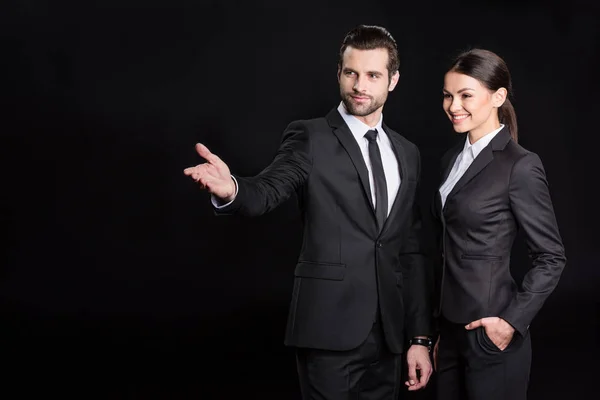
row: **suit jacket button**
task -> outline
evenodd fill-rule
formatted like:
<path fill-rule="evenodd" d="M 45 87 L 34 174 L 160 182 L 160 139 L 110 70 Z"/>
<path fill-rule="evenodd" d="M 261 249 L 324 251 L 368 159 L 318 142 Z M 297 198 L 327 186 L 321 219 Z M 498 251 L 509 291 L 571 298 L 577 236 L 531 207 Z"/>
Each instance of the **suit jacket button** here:
<path fill-rule="evenodd" d="M 381 242 L 377 242 L 377 247 L 382 248 L 383 247 L 383 243 Z"/>

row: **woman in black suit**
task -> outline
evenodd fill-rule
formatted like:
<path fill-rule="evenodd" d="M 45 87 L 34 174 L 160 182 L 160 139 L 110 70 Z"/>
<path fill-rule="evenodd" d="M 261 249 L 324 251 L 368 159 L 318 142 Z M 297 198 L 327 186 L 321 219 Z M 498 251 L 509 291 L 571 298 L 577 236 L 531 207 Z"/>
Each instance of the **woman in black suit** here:
<path fill-rule="evenodd" d="M 511 92 L 511 79 L 506 63 L 497 55 L 487 50 L 475 49 L 459 55 L 445 75 L 443 93 L 443 107 L 457 133 L 465 134 L 465 139 L 442 157 L 442 178 L 435 200 L 434 213 L 437 221 L 441 259 L 437 283 L 439 327 L 440 336 L 434 350 L 438 379 L 438 400 L 526 399 L 531 359 L 529 325 L 557 284 L 566 262 L 564 250 L 555 217 L 542 162 L 538 156 L 517 144 L 517 127 L 515 111 L 509 99 Z M 509 264 L 512 245 L 519 228 L 523 231 L 532 261 L 532 267 L 521 282 L 516 282 L 511 275 Z"/>

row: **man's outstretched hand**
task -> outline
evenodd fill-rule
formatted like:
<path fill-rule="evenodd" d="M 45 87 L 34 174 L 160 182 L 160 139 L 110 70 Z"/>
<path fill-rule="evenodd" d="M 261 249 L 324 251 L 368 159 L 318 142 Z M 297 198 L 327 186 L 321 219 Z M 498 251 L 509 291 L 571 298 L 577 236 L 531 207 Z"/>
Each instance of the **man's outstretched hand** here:
<path fill-rule="evenodd" d="M 199 155 L 208 162 L 184 169 L 184 174 L 191 177 L 196 182 L 201 185 L 200 187 L 207 190 L 212 194 L 228 202 L 233 200 L 236 192 L 236 188 L 235 183 L 232 178 L 228 166 L 216 155 L 210 152 L 209 148 L 198 142 L 195 147 Z"/>

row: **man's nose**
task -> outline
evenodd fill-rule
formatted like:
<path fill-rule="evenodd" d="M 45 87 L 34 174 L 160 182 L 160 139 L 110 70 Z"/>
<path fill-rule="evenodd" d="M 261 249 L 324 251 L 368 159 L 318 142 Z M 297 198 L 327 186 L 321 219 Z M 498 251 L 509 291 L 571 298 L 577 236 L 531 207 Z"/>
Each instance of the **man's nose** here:
<path fill-rule="evenodd" d="M 366 89 L 366 83 L 364 78 L 360 76 L 357 76 L 354 83 L 353 87 L 353 91 L 354 90 L 358 92 L 364 92 Z"/>

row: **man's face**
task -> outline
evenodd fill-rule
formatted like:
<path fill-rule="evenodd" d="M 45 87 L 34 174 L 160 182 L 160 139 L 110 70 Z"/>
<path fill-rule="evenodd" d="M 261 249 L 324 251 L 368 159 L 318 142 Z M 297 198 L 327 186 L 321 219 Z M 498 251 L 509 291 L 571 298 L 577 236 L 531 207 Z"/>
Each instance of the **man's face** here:
<path fill-rule="evenodd" d="M 387 67 L 389 54 L 386 49 L 360 50 L 351 47 L 347 47 L 343 55 L 342 65 L 338 71 L 338 78 L 340 86 L 340 94 L 343 102 L 348 112 L 356 117 L 366 117 L 381 110 L 388 96 L 388 92 L 393 90 L 397 83 L 399 74 L 395 72 L 390 80 Z"/>

